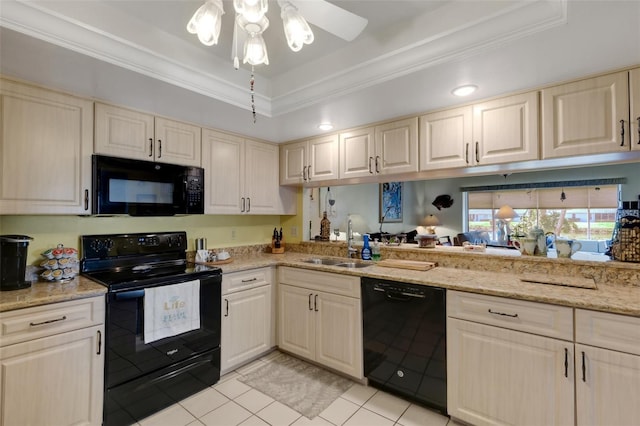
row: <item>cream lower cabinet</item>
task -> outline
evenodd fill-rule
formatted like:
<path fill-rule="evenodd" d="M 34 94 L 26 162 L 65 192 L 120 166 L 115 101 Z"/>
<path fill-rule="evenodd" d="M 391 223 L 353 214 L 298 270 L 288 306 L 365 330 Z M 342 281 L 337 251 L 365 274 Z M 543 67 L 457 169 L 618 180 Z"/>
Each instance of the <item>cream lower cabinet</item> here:
<path fill-rule="evenodd" d="M 93 101 L 86 100 L 1 78 L 0 83 L 0 214 L 90 214 L 91 198 L 91 156 L 93 152 Z"/>
<path fill-rule="evenodd" d="M 100 297 L 0 313 L 2 339 L 0 341 L 0 426 L 24 425 L 79 425 L 83 424 L 100 425 L 102 420 L 104 361 L 104 297 Z"/>
<path fill-rule="evenodd" d="M 572 330 L 572 309 L 529 302 L 513 301 L 508 299 L 451 291 L 447 291 L 447 404 L 449 414 L 453 417 L 474 425 L 574 425 L 574 376 Z"/>
<path fill-rule="evenodd" d="M 106 104 L 96 103 L 95 108 L 95 153 L 135 159 L 193 166 L 201 166 L 201 128 L 190 124 Z"/>
<path fill-rule="evenodd" d="M 300 356 L 359 379 L 363 378 L 362 331 L 362 318 L 360 302 L 360 281 L 357 277 L 286 267 L 280 267 L 279 272 L 278 303 L 278 346 L 283 350 Z"/>
<path fill-rule="evenodd" d="M 576 337 L 575 354 L 576 376 L 576 405 L 577 425 L 640 425 L 640 318 L 576 309 Z"/>
<path fill-rule="evenodd" d="M 275 322 L 272 318 L 275 302 L 275 294 L 272 289 L 275 276 L 274 268 L 269 267 L 223 275 L 222 295 L 221 360 L 221 373 L 224 374 L 245 363 L 252 360 L 268 351 L 275 346 Z"/>

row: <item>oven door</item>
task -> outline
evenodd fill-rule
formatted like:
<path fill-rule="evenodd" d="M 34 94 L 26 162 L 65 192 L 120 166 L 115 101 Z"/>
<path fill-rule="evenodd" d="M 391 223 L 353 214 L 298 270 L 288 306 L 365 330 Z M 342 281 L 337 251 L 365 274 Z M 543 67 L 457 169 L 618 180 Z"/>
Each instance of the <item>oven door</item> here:
<path fill-rule="evenodd" d="M 111 388 L 214 349 L 220 347 L 221 307 L 221 275 L 200 277 L 200 328 L 184 333 L 145 344 L 144 339 L 144 297 L 145 289 L 134 289 L 108 293 L 106 309 L 106 338 L 107 358 L 105 362 L 105 387 Z M 183 277 L 182 281 L 166 279 L 160 285 L 169 285 L 189 281 Z"/>

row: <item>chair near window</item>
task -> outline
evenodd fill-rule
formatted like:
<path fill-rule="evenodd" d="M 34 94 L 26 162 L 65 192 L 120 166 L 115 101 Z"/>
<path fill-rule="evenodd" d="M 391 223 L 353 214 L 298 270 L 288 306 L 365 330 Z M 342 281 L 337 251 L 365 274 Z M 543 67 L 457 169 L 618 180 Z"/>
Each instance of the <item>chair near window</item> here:
<path fill-rule="evenodd" d="M 443 246 L 453 246 L 450 236 L 443 236 L 438 238 L 439 244 Z"/>

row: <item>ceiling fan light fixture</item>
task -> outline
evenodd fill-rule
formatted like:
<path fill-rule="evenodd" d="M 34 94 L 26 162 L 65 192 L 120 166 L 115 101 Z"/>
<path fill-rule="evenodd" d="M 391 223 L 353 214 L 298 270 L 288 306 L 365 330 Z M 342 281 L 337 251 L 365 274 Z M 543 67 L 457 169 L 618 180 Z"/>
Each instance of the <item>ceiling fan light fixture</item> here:
<path fill-rule="evenodd" d="M 248 63 L 253 66 L 262 64 L 267 65 L 269 64 L 268 55 L 265 41 L 261 34 L 251 34 L 247 39 L 244 46 L 244 56 L 243 63 Z"/>
<path fill-rule="evenodd" d="M 464 85 L 456 88 L 452 90 L 452 94 L 456 96 L 462 97 L 467 96 L 475 92 L 478 88 L 476 85 Z"/>
<path fill-rule="evenodd" d="M 311 44 L 314 40 L 314 36 L 312 31 L 304 17 L 299 13 L 297 8 L 288 1 L 280 1 L 279 3 L 281 7 L 281 17 L 283 21 L 283 27 L 287 42 L 292 51 L 297 52 L 301 50 L 304 44 Z"/>
<path fill-rule="evenodd" d="M 249 22 L 258 22 L 264 17 L 268 10 L 268 0 L 235 0 L 233 1 L 235 12 L 241 15 Z"/>
<path fill-rule="evenodd" d="M 224 12 L 222 0 L 207 0 L 194 14 L 187 25 L 187 31 L 192 34 L 197 34 L 199 41 L 206 46 L 211 46 L 217 44 L 220 32 L 221 24 L 221 19 Z"/>

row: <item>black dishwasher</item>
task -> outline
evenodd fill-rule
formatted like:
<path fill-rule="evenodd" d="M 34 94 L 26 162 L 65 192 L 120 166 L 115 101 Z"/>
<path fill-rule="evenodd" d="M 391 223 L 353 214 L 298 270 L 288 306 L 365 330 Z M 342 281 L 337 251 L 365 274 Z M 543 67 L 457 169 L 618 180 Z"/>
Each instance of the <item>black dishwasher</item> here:
<path fill-rule="evenodd" d="M 363 315 L 364 373 L 370 385 L 437 409 L 446 414 L 446 296 L 445 289 L 363 277 L 361 281 Z"/>

